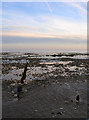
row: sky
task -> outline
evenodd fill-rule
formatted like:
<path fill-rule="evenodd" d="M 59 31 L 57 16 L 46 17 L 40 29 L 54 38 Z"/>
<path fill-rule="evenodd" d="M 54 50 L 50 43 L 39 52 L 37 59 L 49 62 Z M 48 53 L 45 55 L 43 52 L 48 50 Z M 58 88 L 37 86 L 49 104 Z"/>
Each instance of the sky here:
<path fill-rule="evenodd" d="M 68 3 L 64 2 L 6 2 L 2 3 L 2 40 L 3 50 L 7 50 L 5 51 L 12 50 L 28 50 L 32 49 L 33 50 L 37 49 L 42 50 L 50 50 L 69 51 L 87 51 L 87 3 L 85 2 L 75 2 L 77 3 L 71 2 Z"/>

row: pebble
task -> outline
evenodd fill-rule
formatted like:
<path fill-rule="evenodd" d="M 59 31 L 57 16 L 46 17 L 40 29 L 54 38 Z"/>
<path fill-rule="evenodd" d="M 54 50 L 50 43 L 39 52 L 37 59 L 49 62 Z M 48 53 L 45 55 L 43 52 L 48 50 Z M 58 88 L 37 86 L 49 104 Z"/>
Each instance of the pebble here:
<path fill-rule="evenodd" d="M 62 115 L 63 112 L 58 112 L 56 113 Z"/>
<path fill-rule="evenodd" d="M 11 83 L 10 86 L 14 87 L 16 84 L 15 83 Z"/>
<path fill-rule="evenodd" d="M 14 97 L 17 97 L 17 94 L 14 94 Z"/>
<path fill-rule="evenodd" d="M 53 114 L 54 114 L 54 112 L 50 113 Z"/>
<path fill-rule="evenodd" d="M 62 83 L 59 84 L 62 85 Z"/>
<path fill-rule="evenodd" d="M 27 82 L 23 83 L 27 85 L 28 83 Z"/>
<path fill-rule="evenodd" d="M 70 102 L 66 101 L 64 102 L 67 104 Z"/>
<path fill-rule="evenodd" d="M 27 92 L 29 90 L 26 89 L 23 91 Z"/>
<path fill-rule="evenodd" d="M 19 99 L 15 98 L 14 97 L 13 101 L 17 101 Z"/>
<path fill-rule="evenodd" d="M 42 87 L 45 87 L 45 85 L 42 85 Z"/>
<path fill-rule="evenodd" d="M 80 98 L 80 96 L 78 94 L 76 97 L 76 102 L 79 102 Z"/>
<path fill-rule="evenodd" d="M 53 118 L 57 116 L 55 115 L 52 116 Z"/>
<path fill-rule="evenodd" d="M 36 112 L 39 110 L 34 110 Z"/>
<path fill-rule="evenodd" d="M 73 102 L 73 100 L 70 101 Z"/>
<path fill-rule="evenodd" d="M 56 101 L 56 98 L 53 100 Z"/>
<path fill-rule="evenodd" d="M 55 84 L 55 82 L 52 83 Z"/>
<path fill-rule="evenodd" d="M 13 91 L 10 93 L 14 94 L 16 92 Z"/>

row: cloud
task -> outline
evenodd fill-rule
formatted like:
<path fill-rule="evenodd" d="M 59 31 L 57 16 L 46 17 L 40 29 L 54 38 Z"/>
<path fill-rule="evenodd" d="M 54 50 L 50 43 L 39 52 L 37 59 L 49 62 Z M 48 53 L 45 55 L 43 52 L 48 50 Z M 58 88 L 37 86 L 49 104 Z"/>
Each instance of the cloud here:
<path fill-rule="evenodd" d="M 79 4 L 81 3 L 75 2 L 77 3 L 72 2 L 68 2 L 70 3 L 66 3 L 74 7 L 75 8 L 76 8 L 80 11 L 85 14 L 87 14 L 87 7 L 86 9 L 81 5 Z M 87 6 L 87 2 L 85 5 Z"/>
<path fill-rule="evenodd" d="M 3 32 L 4 35 L 16 36 L 31 37 L 47 37 L 54 38 L 52 37 L 59 38 L 64 37 L 64 38 L 68 37 L 69 38 L 73 38 L 80 37 L 82 39 L 86 39 L 87 33 L 87 23 L 83 22 L 74 21 L 62 19 L 62 18 L 58 16 L 52 17 L 54 16 L 49 17 L 51 16 L 41 16 L 43 15 L 39 16 L 40 22 L 39 20 L 35 20 L 35 18 L 30 16 L 26 21 L 25 23 L 24 20 L 20 19 L 19 18 L 19 22 L 22 24 L 17 23 L 15 26 L 14 23 L 16 23 L 17 19 L 13 21 L 14 20 L 9 20 L 9 21 L 11 24 L 12 25 L 8 24 L 10 25 L 6 24 L 8 25 L 3 25 L 3 28 L 7 28 L 9 29 L 4 29 Z M 3 22 L 8 23 L 8 20 L 7 19 Z"/>
<path fill-rule="evenodd" d="M 46 4 L 51 15 L 52 13 L 53 15 L 52 9 L 49 4 L 47 0 L 45 0 L 45 4 Z"/>
<path fill-rule="evenodd" d="M 9 32 L 11 31 L 7 32 L 3 31 L 5 32 L 2 32 L 2 35 L 5 36 L 20 37 L 28 38 L 32 37 L 33 38 L 53 38 L 57 39 L 55 38 L 60 39 L 58 38 L 62 39 L 66 39 L 77 40 L 77 42 L 80 38 L 82 42 L 82 40 L 85 41 L 87 40 L 87 35 L 77 34 L 78 35 L 74 34 L 73 35 L 67 34 L 63 34 L 57 35 L 53 34 L 55 35 L 49 34 L 44 34 L 38 33 L 40 34 L 37 33 L 33 34 L 35 33 L 30 33 L 24 32 L 20 31 L 22 32 L 11 32 L 13 31 Z"/>
<path fill-rule="evenodd" d="M 87 22 L 85 21 L 69 20 L 71 19 L 61 17 L 61 16 L 54 15 L 52 16 L 44 15 L 40 14 L 36 16 L 33 16 L 27 15 L 21 12 L 16 13 L 16 12 L 11 11 L 10 13 L 7 11 L 3 11 L 3 13 L 6 17 L 5 19 L 4 15 L 2 19 L 3 27 L 4 28 L 9 28 L 3 30 L 3 34 L 13 36 L 11 35 L 15 36 L 18 35 L 16 36 L 21 36 L 21 35 L 26 37 L 30 36 L 31 38 L 31 36 L 46 37 L 57 37 L 61 38 L 62 37 L 66 37 L 70 38 L 71 36 L 76 38 L 77 37 L 81 37 L 81 39 L 85 37 L 86 40 L 87 30 Z"/>

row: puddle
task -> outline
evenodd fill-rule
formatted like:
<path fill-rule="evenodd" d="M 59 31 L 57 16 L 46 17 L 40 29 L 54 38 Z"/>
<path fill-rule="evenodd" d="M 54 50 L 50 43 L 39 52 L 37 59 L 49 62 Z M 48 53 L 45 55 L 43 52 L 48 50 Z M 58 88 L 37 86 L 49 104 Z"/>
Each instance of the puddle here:
<path fill-rule="evenodd" d="M 46 69 L 45 71 L 46 68 L 38 67 L 32 67 L 27 69 L 31 69 L 27 71 L 27 74 L 30 74 L 28 73 L 33 74 L 40 74 L 47 73 Z"/>
<path fill-rule="evenodd" d="M 59 58 L 66 58 L 79 59 L 89 59 L 89 57 L 86 55 L 74 55 L 73 57 L 67 56 L 62 56 Z"/>
<path fill-rule="evenodd" d="M 51 64 L 61 64 L 66 65 L 70 63 L 72 63 L 72 61 L 51 61 L 45 62 L 46 61 L 39 63 L 41 64 L 48 64 L 46 65 Z"/>
<path fill-rule="evenodd" d="M 14 75 L 10 73 L 2 75 L 2 79 L 5 80 L 20 80 L 22 78 L 20 76 Z"/>
<path fill-rule="evenodd" d="M 20 63 L 18 64 L 29 62 L 29 60 L 2 60 L 3 65 L 4 64 L 15 63 Z"/>

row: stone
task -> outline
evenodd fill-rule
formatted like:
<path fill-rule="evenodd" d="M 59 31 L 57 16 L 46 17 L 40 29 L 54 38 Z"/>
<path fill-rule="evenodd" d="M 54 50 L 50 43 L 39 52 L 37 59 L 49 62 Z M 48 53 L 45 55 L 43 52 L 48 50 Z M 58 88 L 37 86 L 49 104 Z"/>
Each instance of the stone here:
<path fill-rule="evenodd" d="M 62 112 L 58 112 L 56 113 L 62 115 Z"/>

